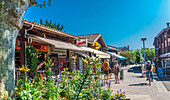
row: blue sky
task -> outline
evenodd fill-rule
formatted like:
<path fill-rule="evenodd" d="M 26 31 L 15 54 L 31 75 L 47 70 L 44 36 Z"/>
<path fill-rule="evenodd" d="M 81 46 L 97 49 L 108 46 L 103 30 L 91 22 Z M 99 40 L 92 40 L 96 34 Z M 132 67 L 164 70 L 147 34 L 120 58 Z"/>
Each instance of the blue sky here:
<path fill-rule="evenodd" d="M 23 18 L 30 21 L 34 21 L 38 22 L 41 17 L 44 21 L 47 19 L 51 19 L 51 20 L 59 22 L 63 24 L 66 32 L 75 35 L 90 34 L 97 33 L 101 33 L 105 41 L 108 45 L 119 46 L 125 46 L 129 45 L 131 49 L 139 49 L 143 46 L 140 38 L 146 37 L 147 39 L 146 43 L 146 47 L 153 47 L 153 41 L 155 36 L 164 28 L 166 28 L 166 23 L 170 21 L 170 6 L 169 8 L 170 0 L 52 0 L 51 6 L 46 7 L 44 8 L 40 8 L 32 6 L 28 9 Z M 41 2 L 43 0 L 37 0 Z"/>

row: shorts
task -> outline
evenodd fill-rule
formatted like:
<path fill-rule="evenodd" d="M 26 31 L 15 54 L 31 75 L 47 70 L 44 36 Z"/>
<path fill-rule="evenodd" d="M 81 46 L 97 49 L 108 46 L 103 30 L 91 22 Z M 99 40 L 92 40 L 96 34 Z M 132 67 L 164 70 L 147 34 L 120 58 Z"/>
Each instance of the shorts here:
<path fill-rule="evenodd" d="M 109 71 L 105 70 L 103 70 L 104 74 L 108 75 L 109 73 Z"/>

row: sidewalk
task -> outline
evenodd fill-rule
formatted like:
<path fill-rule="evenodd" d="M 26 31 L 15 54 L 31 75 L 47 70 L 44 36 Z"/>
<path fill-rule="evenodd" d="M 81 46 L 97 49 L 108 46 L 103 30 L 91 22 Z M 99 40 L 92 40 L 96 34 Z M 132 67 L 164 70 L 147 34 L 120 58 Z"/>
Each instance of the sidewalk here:
<path fill-rule="evenodd" d="M 155 77 L 154 81 L 151 86 L 148 85 L 148 81 L 146 81 L 146 78 L 142 78 L 142 76 L 140 66 L 131 65 L 124 68 L 124 80 L 122 80 L 121 79 L 120 84 L 115 84 L 114 75 L 112 75 L 111 84 L 111 88 L 113 89 L 113 93 L 117 93 L 116 92 L 121 89 L 121 91 L 126 92 L 125 95 L 126 93 L 127 98 L 130 98 L 132 100 L 169 100 L 170 96 L 170 94 L 162 83 L 159 79 L 160 78 Z"/>

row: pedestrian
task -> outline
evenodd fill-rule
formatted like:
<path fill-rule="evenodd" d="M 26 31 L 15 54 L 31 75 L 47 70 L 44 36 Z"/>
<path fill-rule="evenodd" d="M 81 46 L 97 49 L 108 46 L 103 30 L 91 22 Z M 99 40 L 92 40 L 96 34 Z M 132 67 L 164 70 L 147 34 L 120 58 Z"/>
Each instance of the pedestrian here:
<path fill-rule="evenodd" d="M 103 71 L 105 75 L 104 74 L 104 79 L 106 79 L 106 75 L 108 78 L 109 71 L 110 69 L 108 60 L 106 58 L 106 60 L 103 64 Z M 104 80 L 104 82 L 105 82 L 105 81 Z"/>
<path fill-rule="evenodd" d="M 119 79 L 120 66 L 116 60 L 114 63 L 113 72 L 115 76 L 116 81 L 115 84 L 118 84 L 116 83 L 120 84 Z"/>
<path fill-rule="evenodd" d="M 142 62 L 141 67 L 142 75 L 143 77 L 144 67 L 144 62 Z"/>
<path fill-rule="evenodd" d="M 151 82 L 153 82 L 153 66 L 150 61 L 147 61 L 146 70 L 146 74 L 147 78 L 146 81 L 149 80 L 149 73 L 151 77 Z"/>

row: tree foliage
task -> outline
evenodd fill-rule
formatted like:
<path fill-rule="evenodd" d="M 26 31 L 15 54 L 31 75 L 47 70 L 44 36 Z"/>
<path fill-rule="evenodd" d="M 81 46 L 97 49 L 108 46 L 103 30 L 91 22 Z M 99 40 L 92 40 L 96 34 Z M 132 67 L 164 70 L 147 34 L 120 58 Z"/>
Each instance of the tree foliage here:
<path fill-rule="evenodd" d="M 31 74 L 35 75 L 34 74 L 36 75 L 38 65 L 39 61 L 39 59 L 38 61 L 39 55 L 40 53 L 32 46 L 27 46 L 26 51 L 26 61 L 27 59 L 28 68 L 32 69 L 31 70 L 31 72 L 30 70 Z"/>
<path fill-rule="evenodd" d="M 47 5 L 50 6 L 51 6 L 51 0 L 46 0 L 41 3 L 35 3 L 34 6 L 37 7 L 41 7 L 39 8 L 46 7 Z M 38 0 L 36 0 L 36 1 L 37 1 Z"/>
<path fill-rule="evenodd" d="M 145 60 L 149 60 L 148 59 L 152 61 L 153 61 L 153 60 L 155 56 L 155 49 L 153 48 L 145 48 Z M 144 49 L 142 49 L 141 51 L 143 58 L 144 56 Z"/>
<path fill-rule="evenodd" d="M 40 24 L 43 25 L 44 25 L 48 27 L 53 28 L 57 30 L 61 31 L 65 28 L 64 27 L 62 24 L 61 26 L 59 22 L 57 25 L 55 20 L 54 24 L 51 19 L 50 22 L 47 18 L 45 22 L 44 23 L 42 19 L 40 19 Z"/>
<path fill-rule="evenodd" d="M 141 60 L 141 54 L 139 49 L 138 48 L 135 52 L 136 58 L 136 62 L 139 64 Z"/>
<path fill-rule="evenodd" d="M 127 58 L 128 60 L 127 59 L 128 63 L 130 62 L 134 62 L 136 59 L 135 51 L 134 53 L 132 49 L 131 51 L 124 52 L 120 55 Z"/>

